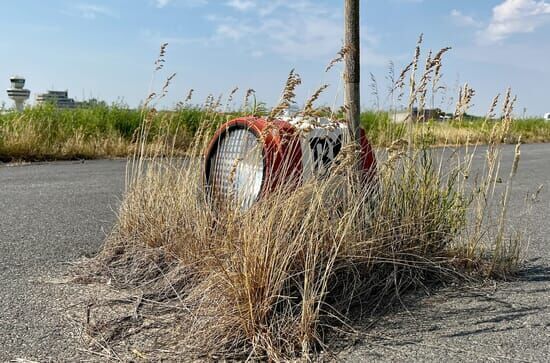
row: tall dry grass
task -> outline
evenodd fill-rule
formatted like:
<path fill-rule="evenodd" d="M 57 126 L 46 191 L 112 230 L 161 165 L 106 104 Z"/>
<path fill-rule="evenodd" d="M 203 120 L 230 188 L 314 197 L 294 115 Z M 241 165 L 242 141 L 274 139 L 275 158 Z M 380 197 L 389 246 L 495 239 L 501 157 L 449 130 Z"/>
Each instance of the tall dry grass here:
<path fill-rule="evenodd" d="M 0 113 L 0 161 L 35 161 L 83 158 L 90 159 L 132 156 L 135 152 L 139 137 L 139 131 L 143 118 L 142 112 L 121 104 L 108 105 L 98 104 L 76 109 L 59 109 L 52 105 L 28 107 L 22 113 L 14 112 Z M 151 121 L 151 129 L 147 142 L 151 144 L 159 143 L 169 135 L 176 140 L 174 146 L 180 154 L 184 154 L 188 147 L 193 136 L 205 114 L 205 110 L 187 103 L 184 103 L 175 110 L 158 112 Z"/>
<path fill-rule="evenodd" d="M 474 178 L 471 149 L 445 156 L 424 146 L 421 136 L 429 133 L 425 129 L 418 135 L 396 140 L 379 157 L 376 182 L 366 183 L 354 168 L 356 155 L 352 144 L 344 147 L 337 162 L 325 176 L 302 182 L 299 186 L 282 186 L 246 211 L 236 206 L 220 209 L 213 208 L 203 188 L 203 153 L 210 133 L 212 117 L 205 118 L 187 158 L 170 157 L 144 142 L 128 165 L 126 193 L 118 214 L 118 221 L 103 250 L 91 263 L 96 274 L 107 277 L 114 287 L 140 292 L 138 302 L 129 318 L 161 335 L 146 351 L 141 347 L 140 353 L 150 358 L 162 353 L 172 357 L 253 360 L 312 359 L 327 347 L 327 333 L 346 330 L 357 305 L 372 315 L 382 310 L 408 291 L 429 286 L 435 282 L 467 277 L 500 277 L 513 274 L 521 262 L 521 242 L 510 238 L 503 225 L 519 157 L 519 147 L 503 195 L 498 194 L 495 186 L 500 175 L 501 146 L 512 125 L 513 97 L 508 93 L 503 106 L 503 121 L 494 124 L 484 167 Z M 418 46 L 413 62 L 399 77 L 396 93 L 400 93 L 408 73 L 411 106 L 428 100 L 427 85 L 438 81 L 441 57 L 437 56 L 426 67 L 422 75 L 416 76 L 421 51 Z M 110 345 L 123 350 L 129 333 L 117 340 L 105 332 L 105 325 L 95 325 L 87 330 L 103 348 Z M 156 111 L 151 106 L 144 111 L 142 137 L 147 138 L 148 121 Z M 458 118 L 471 100 L 467 91 L 457 105 Z M 294 93 L 288 83 L 281 104 L 290 104 Z M 299 78 L 293 71 L 289 80 L 297 87 Z M 221 106 L 212 102 L 210 109 L 213 116 Z M 164 143 L 169 151 L 172 140 L 168 137 Z M 118 319 L 117 332 L 125 328 Z M 495 217 L 498 223 L 486 223 Z"/>
<path fill-rule="evenodd" d="M 111 106 L 97 106 L 86 109 L 61 110 L 50 106 L 27 108 L 22 114 L 14 113 L 0 114 L 0 161 L 31 161 L 125 157 L 131 156 L 136 152 L 137 135 L 143 116 L 139 110 L 129 109 L 121 104 Z M 463 145 L 475 143 L 490 144 L 494 120 L 469 116 L 450 122 L 440 122 L 436 120 L 413 124 L 414 139 L 426 145 L 437 146 Z M 175 110 L 160 111 L 154 116 L 148 142 L 155 143 L 169 136 L 178 136 L 174 145 L 179 153 L 183 155 L 191 145 L 193 137 L 203 120 L 213 117 L 208 105 L 200 107 L 189 103 L 190 98 L 178 103 Z M 406 138 L 409 125 L 392 122 L 396 111 L 364 111 L 361 116 L 362 126 L 367 129 L 370 140 L 377 147 L 388 147 L 397 139 Z M 516 142 L 521 135 L 523 143 L 550 142 L 550 123 L 540 119 L 514 120 L 505 142 Z M 230 118 L 248 114 L 265 115 L 270 114 L 263 104 L 254 99 L 254 91 L 250 89 L 241 109 L 235 111 L 228 102 L 213 115 L 218 124 Z M 312 102 L 304 106 L 304 114 L 311 116 L 319 115 L 334 116 L 335 112 L 326 108 L 316 108 Z"/>
<path fill-rule="evenodd" d="M 119 133 L 105 131 L 100 133 L 90 132 L 90 126 L 76 122 L 70 124 L 66 122 L 70 116 L 69 112 L 62 116 L 63 111 L 57 111 L 50 107 L 28 109 L 23 113 L 0 117 L 0 161 L 14 161 L 23 160 L 36 161 L 56 159 L 63 159 L 113 157 L 123 157 L 133 150 L 131 141 Z"/>

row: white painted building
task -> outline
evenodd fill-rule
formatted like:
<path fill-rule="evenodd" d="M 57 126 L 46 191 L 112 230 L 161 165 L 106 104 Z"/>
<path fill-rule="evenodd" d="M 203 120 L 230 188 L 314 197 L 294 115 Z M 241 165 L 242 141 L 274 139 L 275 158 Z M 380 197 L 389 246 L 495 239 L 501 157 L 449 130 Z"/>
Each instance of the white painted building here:
<path fill-rule="evenodd" d="M 15 102 L 15 109 L 18 111 L 22 111 L 24 107 L 24 103 L 30 98 L 31 91 L 27 89 L 23 89 L 26 81 L 25 78 L 18 76 L 14 76 L 10 78 L 11 88 L 7 89 L 7 93 L 9 98 Z"/>

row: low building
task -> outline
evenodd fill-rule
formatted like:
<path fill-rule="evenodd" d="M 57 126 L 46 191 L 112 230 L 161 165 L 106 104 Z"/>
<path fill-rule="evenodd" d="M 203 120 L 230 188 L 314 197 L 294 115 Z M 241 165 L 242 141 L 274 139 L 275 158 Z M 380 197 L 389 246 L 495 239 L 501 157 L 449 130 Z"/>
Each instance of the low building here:
<path fill-rule="evenodd" d="M 410 116 L 408 112 L 398 112 L 392 115 L 393 122 L 398 123 L 408 122 L 411 118 L 413 122 L 441 121 L 444 120 L 448 120 L 445 114 L 439 109 L 424 109 L 420 112 L 417 107 L 414 107 Z"/>
<path fill-rule="evenodd" d="M 36 100 L 38 105 L 47 104 L 52 104 L 60 108 L 76 108 L 76 103 L 74 99 L 68 97 L 68 91 L 55 91 L 51 90 L 46 93 L 36 95 Z"/>
<path fill-rule="evenodd" d="M 550 113 L 546 113 L 544 116 L 544 118 L 546 121 L 550 121 Z"/>

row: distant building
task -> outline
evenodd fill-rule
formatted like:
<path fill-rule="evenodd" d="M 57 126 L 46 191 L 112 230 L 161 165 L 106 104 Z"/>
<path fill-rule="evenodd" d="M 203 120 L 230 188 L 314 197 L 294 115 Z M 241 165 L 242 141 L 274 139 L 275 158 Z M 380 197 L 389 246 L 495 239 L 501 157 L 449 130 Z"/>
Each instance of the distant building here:
<path fill-rule="evenodd" d="M 550 113 L 546 113 L 544 116 L 544 118 L 546 121 L 550 121 Z"/>
<path fill-rule="evenodd" d="M 24 103 L 29 99 L 31 93 L 29 89 L 24 89 L 25 82 L 25 78 L 17 76 L 10 77 L 11 88 L 6 90 L 8 97 L 14 101 L 16 110 L 18 111 L 22 111 L 24 107 Z"/>
<path fill-rule="evenodd" d="M 392 118 L 393 118 L 393 122 L 400 123 L 407 122 L 410 118 L 414 122 L 421 122 L 446 120 L 448 119 L 445 114 L 439 109 L 424 109 L 420 112 L 417 107 L 414 107 L 410 116 L 408 112 L 399 112 L 394 114 Z"/>
<path fill-rule="evenodd" d="M 48 104 L 52 104 L 60 108 L 75 108 L 77 105 L 74 99 L 68 97 L 68 91 L 55 91 L 51 90 L 46 93 L 36 95 L 36 100 L 38 105 Z"/>

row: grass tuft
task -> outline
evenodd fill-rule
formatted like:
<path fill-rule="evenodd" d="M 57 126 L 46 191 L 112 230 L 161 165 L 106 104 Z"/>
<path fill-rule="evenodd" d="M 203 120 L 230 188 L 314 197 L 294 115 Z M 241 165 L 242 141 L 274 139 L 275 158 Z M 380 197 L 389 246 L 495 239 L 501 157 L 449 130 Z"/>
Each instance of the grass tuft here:
<path fill-rule="evenodd" d="M 412 290 L 427 289 L 434 284 L 456 279 L 506 277 L 514 274 L 521 262 L 522 241 L 510 237 L 504 223 L 519 159 L 519 146 L 504 190 L 500 193 L 496 187 L 500 174 L 501 145 L 510 138 L 514 125 L 512 117 L 514 99 L 508 91 L 501 121 L 486 123 L 489 144 L 484 167 L 478 172 L 471 167 L 476 148 L 449 154 L 426 147 L 434 136 L 429 124 L 390 126 L 384 113 L 364 115 L 363 120 L 378 144 L 388 143 L 387 151 L 378 153 L 379 163 L 376 182 L 366 183 L 353 167 L 356 163 L 353 144 L 344 147 L 336 164 L 323 176 L 292 186 L 281 187 L 244 212 L 236 205 L 221 209 L 212 208 L 203 190 L 202 155 L 214 123 L 206 116 L 196 131 L 184 159 L 173 152 L 176 138 L 168 132 L 158 147 L 143 141 L 149 138 L 156 110 L 144 108 L 144 122 L 140 129 L 140 146 L 128 164 L 127 189 L 118 214 L 118 220 L 101 253 L 87 264 L 94 274 L 108 279 L 115 288 L 139 293 L 133 310 L 124 320 L 100 321 L 88 327 L 88 334 L 99 348 L 111 352 L 120 358 L 136 331 L 148 330 L 157 338 L 145 348 L 139 345 L 139 353 L 151 359 L 161 357 L 253 360 L 264 359 L 277 361 L 297 359 L 311 360 L 330 347 L 329 334 L 336 331 L 350 332 L 349 324 L 357 307 L 370 314 L 377 314 Z M 285 102 L 292 98 L 298 79 L 292 71 L 282 97 Z M 466 87 L 459 105 L 462 121 L 473 93 Z M 415 89 L 416 81 L 411 81 L 411 105 L 426 98 L 426 91 Z M 437 55 L 425 71 L 437 76 L 442 56 Z M 210 97 L 205 111 L 214 114 L 221 103 Z M 414 60 L 407 72 L 418 69 L 420 51 L 417 47 Z M 420 77 L 427 86 L 432 79 L 425 74 Z M 311 103 L 305 115 L 314 112 Z M 132 321 L 129 326 L 121 325 L 121 321 Z"/>

